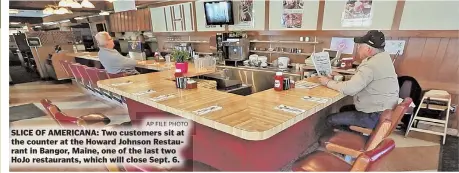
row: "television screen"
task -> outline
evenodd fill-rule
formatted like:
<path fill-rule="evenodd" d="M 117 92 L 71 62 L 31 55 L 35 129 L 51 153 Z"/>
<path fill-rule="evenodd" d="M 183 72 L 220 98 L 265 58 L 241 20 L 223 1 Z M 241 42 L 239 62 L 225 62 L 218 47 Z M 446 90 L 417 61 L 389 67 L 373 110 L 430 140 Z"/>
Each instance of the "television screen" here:
<path fill-rule="evenodd" d="M 207 25 L 225 25 L 225 24 L 229 25 L 233 25 L 234 23 L 233 15 L 232 2 L 230 1 L 214 1 L 210 2 L 204 2 L 205 16 Z"/>

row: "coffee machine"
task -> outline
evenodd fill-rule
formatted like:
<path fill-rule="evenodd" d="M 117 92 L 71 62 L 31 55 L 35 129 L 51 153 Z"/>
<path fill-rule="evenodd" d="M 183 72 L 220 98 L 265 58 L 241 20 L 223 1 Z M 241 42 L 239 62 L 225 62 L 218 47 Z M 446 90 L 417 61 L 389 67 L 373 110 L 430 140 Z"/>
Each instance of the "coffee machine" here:
<path fill-rule="evenodd" d="M 236 61 L 242 61 L 248 59 L 250 42 L 247 38 L 243 38 L 239 36 L 233 36 L 228 33 L 217 33 L 216 37 L 217 43 L 216 41 L 217 52 L 221 52 L 225 60 Z"/>
<path fill-rule="evenodd" d="M 227 51 L 227 55 L 226 59 L 229 60 L 238 61 L 242 61 L 248 59 L 249 53 L 249 47 L 250 41 L 246 38 L 229 38 L 225 41 L 224 42 L 224 49 Z"/>

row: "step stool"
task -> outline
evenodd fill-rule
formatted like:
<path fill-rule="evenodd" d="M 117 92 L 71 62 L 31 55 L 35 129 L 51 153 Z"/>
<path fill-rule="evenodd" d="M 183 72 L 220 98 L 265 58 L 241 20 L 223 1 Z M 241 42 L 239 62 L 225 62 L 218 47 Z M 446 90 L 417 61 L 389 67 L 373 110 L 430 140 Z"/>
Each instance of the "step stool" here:
<path fill-rule="evenodd" d="M 406 137 L 411 130 L 426 133 L 442 136 L 443 136 L 443 144 L 445 144 L 445 141 L 447 133 L 447 128 L 450 111 L 451 101 L 451 96 L 448 92 L 441 90 L 431 90 L 427 92 L 426 92 L 423 97 L 420 103 L 421 103 L 416 112 L 412 117 L 410 121 L 409 125 L 406 131 L 405 136 Z M 418 117 L 418 113 L 421 108 L 424 109 L 443 111 L 446 111 L 446 119 L 444 120 L 422 117 Z M 416 127 L 412 127 L 414 121 L 421 121 L 427 124 L 432 125 L 444 127 L 444 128 L 443 132 L 438 132 L 430 130 L 422 129 Z M 447 106 L 431 104 L 424 103 L 428 100 L 440 103 L 446 103 Z"/>

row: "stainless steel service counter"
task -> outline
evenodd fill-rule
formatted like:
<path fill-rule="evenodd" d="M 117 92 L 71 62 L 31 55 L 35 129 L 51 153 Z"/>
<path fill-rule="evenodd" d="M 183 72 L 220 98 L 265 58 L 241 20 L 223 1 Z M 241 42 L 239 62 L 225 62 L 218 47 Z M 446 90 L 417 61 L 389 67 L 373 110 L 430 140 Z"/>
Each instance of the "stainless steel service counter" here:
<path fill-rule="evenodd" d="M 217 66 L 217 72 L 211 74 L 203 75 L 203 77 L 216 80 L 218 89 L 227 90 L 234 90 L 235 84 L 239 83 L 243 86 L 247 86 L 251 87 L 251 92 L 250 94 L 270 89 L 274 87 L 274 79 L 275 73 L 282 70 L 275 68 L 266 68 L 252 67 L 240 66 L 236 67 L 232 66 Z M 298 81 L 300 80 L 300 72 L 295 69 L 290 69 L 283 72 L 284 77 L 292 78 L 293 80 Z"/>

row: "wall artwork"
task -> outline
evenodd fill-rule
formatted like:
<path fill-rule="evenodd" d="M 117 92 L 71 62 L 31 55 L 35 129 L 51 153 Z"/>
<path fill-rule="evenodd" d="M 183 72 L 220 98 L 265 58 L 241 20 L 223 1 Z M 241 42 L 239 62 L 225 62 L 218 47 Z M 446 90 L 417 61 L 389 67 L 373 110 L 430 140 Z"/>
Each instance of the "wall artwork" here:
<path fill-rule="evenodd" d="M 353 54 L 354 48 L 355 43 L 354 42 L 353 38 L 348 38 L 336 37 L 332 37 L 330 48 L 332 50 L 341 51 L 341 53 L 348 54 Z"/>
<path fill-rule="evenodd" d="M 254 16 L 253 15 L 253 0 L 241 0 L 239 1 L 238 10 L 238 14 L 239 24 L 237 25 L 252 25 L 253 23 Z"/>
<path fill-rule="evenodd" d="M 286 28 L 301 28 L 302 26 L 302 20 L 303 14 L 304 4 L 303 0 L 283 0 L 283 13 L 281 17 L 281 25 Z"/>
<path fill-rule="evenodd" d="M 341 24 L 342 22 L 342 27 L 369 27 L 372 23 L 373 11 L 372 0 L 346 0 L 343 13 L 342 12 L 342 17 Z"/>
<path fill-rule="evenodd" d="M 402 56 L 405 45 L 405 40 L 386 40 L 386 44 L 384 50 L 385 48 L 385 52 L 388 52 L 390 54 L 397 54 L 397 53 Z"/>

